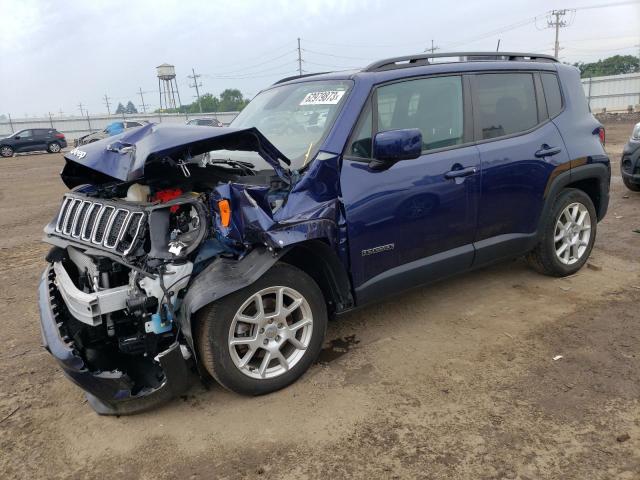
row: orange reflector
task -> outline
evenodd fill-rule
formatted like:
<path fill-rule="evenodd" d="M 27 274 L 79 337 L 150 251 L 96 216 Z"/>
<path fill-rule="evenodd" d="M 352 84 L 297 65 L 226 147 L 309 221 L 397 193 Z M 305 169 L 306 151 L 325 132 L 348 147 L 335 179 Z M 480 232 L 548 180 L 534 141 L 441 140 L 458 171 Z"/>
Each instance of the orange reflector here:
<path fill-rule="evenodd" d="M 222 226 L 229 227 L 231 214 L 230 205 L 228 200 L 225 199 L 218 201 L 218 206 L 220 214 L 221 222 Z"/>

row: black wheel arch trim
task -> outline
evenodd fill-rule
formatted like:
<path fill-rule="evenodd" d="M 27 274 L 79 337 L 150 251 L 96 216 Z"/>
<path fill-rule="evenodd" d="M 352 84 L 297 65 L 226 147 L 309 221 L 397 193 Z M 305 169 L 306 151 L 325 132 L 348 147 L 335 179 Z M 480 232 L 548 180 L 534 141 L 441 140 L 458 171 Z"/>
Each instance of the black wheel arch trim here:
<path fill-rule="evenodd" d="M 561 190 L 577 182 L 585 180 L 597 180 L 599 201 L 596 206 L 595 204 L 598 221 L 602 220 L 605 216 L 608 208 L 610 183 L 610 169 L 608 156 L 598 156 L 571 161 L 571 168 L 556 169 L 552 175 L 545 190 L 544 199 L 544 204 L 539 221 L 541 225 L 551 210 L 555 199 Z"/>
<path fill-rule="evenodd" d="M 204 306 L 252 284 L 268 271 L 289 249 L 289 247 L 278 251 L 271 251 L 264 247 L 255 248 L 240 260 L 221 258 L 214 261 L 195 277 L 188 289 L 181 306 L 178 320 L 181 330 L 195 357 L 197 354 L 194 344 L 192 326 L 192 316 Z"/>

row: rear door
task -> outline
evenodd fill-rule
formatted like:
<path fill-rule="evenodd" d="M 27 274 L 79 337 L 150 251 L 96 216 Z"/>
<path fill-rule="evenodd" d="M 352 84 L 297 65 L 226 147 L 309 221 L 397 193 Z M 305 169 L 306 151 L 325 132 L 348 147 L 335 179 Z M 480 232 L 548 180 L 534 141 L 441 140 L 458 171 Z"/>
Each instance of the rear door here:
<path fill-rule="evenodd" d="M 53 134 L 51 129 L 34 129 L 34 149 L 42 150 L 46 149 L 49 142 L 53 140 Z"/>
<path fill-rule="evenodd" d="M 346 214 L 352 274 L 358 301 L 362 303 L 469 268 L 472 262 L 479 190 L 479 155 L 472 141 L 468 94 L 468 82 L 461 74 L 399 81 L 378 87 L 364 111 L 345 153 L 341 175 L 341 187 Z M 419 127 L 423 135 L 423 153 L 418 159 L 397 162 L 387 170 L 375 171 L 368 167 L 372 150 L 372 139 L 376 132 Z"/>
<path fill-rule="evenodd" d="M 547 185 L 551 178 L 569 168 L 569 158 L 562 138 L 553 122 L 549 121 L 539 73 L 534 71 L 479 73 L 472 77 L 472 86 L 475 134 L 482 165 L 481 188 L 481 200 L 478 215 L 478 226 L 475 243 L 476 253 L 475 265 L 482 265 L 498 259 L 524 253 L 534 245 Z"/>

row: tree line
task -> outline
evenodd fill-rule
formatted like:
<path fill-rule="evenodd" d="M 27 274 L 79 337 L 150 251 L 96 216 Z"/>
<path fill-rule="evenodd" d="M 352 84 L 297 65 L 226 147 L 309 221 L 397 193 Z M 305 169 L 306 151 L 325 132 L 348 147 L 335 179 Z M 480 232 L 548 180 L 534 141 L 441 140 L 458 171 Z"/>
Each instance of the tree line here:
<path fill-rule="evenodd" d="M 200 96 L 200 103 L 196 100 L 189 104 L 183 105 L 178 108 L 172 109 L 156 109 L 153 113 L 185 113 L 196 114 L 201 112 L 205 113 L 235 111 L 241 111 L 249 102 L 238 89 L 225 89 L 218 98 L 210 93 L 206 93 Z M 128 101 L 124 106 L 122 102 L 118 103 L 115 113 L 120 115 L 123 114 L 135 114 L 139 113 L 132 101 Z"/>
<path fill-rule="evenodd" d="M 630 55 L 617 55 L 589 63 L 577 62 L 572 65 L 576 67 L 580 70 L 581 78 L 586 78 L 604 76 L 634 73 L 640 72 L 640 58 Z"/>

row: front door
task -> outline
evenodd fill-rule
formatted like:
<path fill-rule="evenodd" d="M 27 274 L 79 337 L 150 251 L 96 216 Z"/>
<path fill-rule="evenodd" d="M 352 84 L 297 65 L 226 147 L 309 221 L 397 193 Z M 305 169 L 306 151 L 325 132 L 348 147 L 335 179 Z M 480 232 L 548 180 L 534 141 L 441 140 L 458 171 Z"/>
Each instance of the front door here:
<path fill-rule="evenodd" d="M 34 150 L 37 141 L 34 137 L 33 130 L 25 130 L 16 135 L 15 152 L 26 152 Z"/>
<path fill-rule="evenodd" d="M 469 143 L 472 135 L 470 122 L 465 119 L 466 80 L 461 76 L 441 76 L 403 81 L 380 86 L 373 93 L 345 153 L 341 176 L 341 187 L 347 222 L 352 275 L 358 302 L 364 303 L 393 292 L 403 290 L 469 268 L 473 259 L 473 246 L 479 197 L 480 160 L 477 148 Z M 423 136 L 423 154 L 417 159 L 398 162 L 385 171 L 373 171 L 368 166 L 372 149 L 372 139 L 376 132 L 419 127 Z"/>

